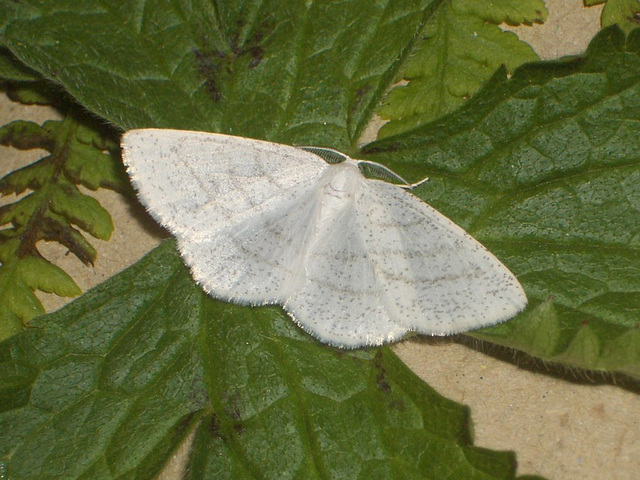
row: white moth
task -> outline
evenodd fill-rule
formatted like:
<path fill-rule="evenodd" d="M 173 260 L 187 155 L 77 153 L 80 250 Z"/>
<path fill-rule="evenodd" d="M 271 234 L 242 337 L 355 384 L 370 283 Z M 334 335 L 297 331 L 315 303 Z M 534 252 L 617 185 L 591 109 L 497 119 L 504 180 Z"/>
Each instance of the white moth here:
<path fill-rule="evenodd" d="M 454 223 L 398 185 L 363 177 L 360 168 L 371 164 L 327 149 L 294 147 L 263 141 L 212 133 L 157 129 L 127 131 L 122 140 L 124 162 L 139 196 L 152 215 L 177 238 L 179 249 L 195 280 L 213 297 L 245 305 L 280 304 L 299 326 L 323 342 L 336 346 L 352 348 L 394 341 L 411 331 L 434 335 L 446 335 L 494 324 L 512 317 L 525 307 L 527 299 L 517 279 L 500 261 Z M 340 157 L 341 163 L 329 164 L 318 155 Z"/>

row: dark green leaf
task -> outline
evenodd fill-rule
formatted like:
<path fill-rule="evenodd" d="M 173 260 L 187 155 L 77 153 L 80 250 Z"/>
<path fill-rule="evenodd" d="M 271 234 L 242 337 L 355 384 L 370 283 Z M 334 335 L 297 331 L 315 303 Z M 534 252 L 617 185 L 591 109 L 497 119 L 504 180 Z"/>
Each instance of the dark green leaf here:
<path fill-rule="evenodd" d="M 41 79 L 39 81 L 31 82 L 9 82 L 5 85 L 6 91 L 6 95 L 12 100 L 27 105 L 56 105 L 61 103 L 61 94 L 63 93 L 59 88 L 48 82 Z"/>
<path fill-rule="evenodd" d="M 424 408 L 441 405 L 423 385 L 401 371 L 387 350 L 342 353 L 336 361 L 333 349 L 315 345 L 274 308 L 252 310 L 207 300 L 187 279 L 177 280 L 169 265 L 177 265 L 176 256 L 150 257 L 148 268 L 169 268 L 158 281 L 114 282 L 109 298 L 122 298 L 123 305 L 97 302 L 85 308 L 96 324 L 79 343 L 106 347 L 107 370 L 77 369 L 124 397 L 114 400 L 136 414 L 105 439 L 91 422 L 90 456 L 69 463 L 86 478 L 125 473 L 131 476 L 153 475 L 187 429 L 197 431 L 189 469 L 194 478 L 228 475 L 241 476 L 309 466 L 321 472 L 341 467 L 348 477 L 359 464 L 361 476 L 445 476 L 455 478 L 512 476 L 512 457 L 472 450 L 459 408 L 440 407 L 426 416 Z M 90 109 L 120 126 L 166 126 L 215 130 L 289 142 L 312 143 L 354 151 L 356 139 L 411 48 L 411 41 L 432 12 L 421 9 L 428 3 L 396 2 L 364 9 L 361 2 L 298 2 L 218 4 L 200 3 L 178 6 L 161 2 L 134 8 L 134 3 L 75 2 L 73 10 L 64 2 L 21 2 L 3 12 L 2 32 L 13 53 L 48 79 L 55 78 Z M 480 95 L 459 113 L 404 137 L 378 144 L 376 158 L 415 180 L 429 173 L 433 179 L 416 191 L 473 232 L 522 277 L 532 301 L 531 323 L 514 335 L 494 329 L 495 338 L 532 345 L 559 360 L 554 343 L 543 341 L 546 327 L 553 342 L 582 322 L 580 278 L 567 265 L 584 268 L 584 254 L 569 254 L 574 245 L 594 241 L 596 261 L 587 274 L 599 273 L 609 241 L 628 257 L 621 281 L 633 293 L 637 291 L 637 243 L 637 229 L 628 215 L 610 220 L 611 230 L 601 228 L 602 216 L 619 214 L 611 204 L 634 201 L 637 155 L 637 36 L 625 45 L 618 33 L 604 32 L 583 63 L 549 63 L 521 70 L 509 81 L 499 74 Z M 209 397 L 197 410 L 187 407 L 150 434 L 156 417 L 164 419 L 163 397 L 150 405 L 134 396 L 138 379 L 173 374 L 186 360 L 167 361 L 167 345 L 177 334 L 166 330 L 190 323 L 183 315 L 197 315 L 199 329 L 190 324 L 188 352 L 202 352 L 198 381 L 206 382 Z M 58 468 L 66 444 L 28 435 L 42 413 L 19 409 L 5 417 L 20 425 L 18 441 L 2 440 L 0 445 L 18 445 L 34 455 L 36 464 Z M 595 180 L 596 193 L 610 192 L 589 236 L 573 203 L 570 191 L 586 178 Z M 45 367 L 22 367 L 22 360 L 7 367 L 19 377 L 8 389 L 7 405 L 27 405 L 31 384 L 19 380 Z M 61 339 L 77 331 L 60 318 L 49 329 L 60 331 L 36 342 L 39 349 L 56 352 L 68 346 Z M 616 171 L 631 174 L 625 189 L 612 190 Z M 53 400 L 59 375 L 41 377 Z M 14 468 L 30 469 L 20 455 L 7 453 Z M 545 229 L 514 223 L 528 213 Z M 196 369 L 172 377 L 184 389 Z M 633 342 L 616 351 L 633 364 Z M 380 429 L 370 442 L 362 442 L 357 433 Z M 342 454 L 348 441 L 359 447 L 352 458 Z M 556 209 L 526 203 L 546 197 Z M 554 187 L 568 185 L 567 195 L 548 195 Z M 63 433 L 66 419 L 59 416 L 51 424 Z M 598 334 L 602 340 L 613 323 L 604 321 Z M 361 405 L 354 409 L 347 394 L 360 395 Z M 38 443 L 57 450 L 51 455 L 31 446 Z M 569 224 L 569 243 L 556 231 Z M 276 465 L 278 455 L 297 464 Z M 77 396 L 103 391 L 84 387 Z M 72 325 L 78 311 L 64 311 Z M 561 293 L 551 304 L 544 303 L 554 291 Z M 325 452 L 337 444 L 336 459 Z M 398 394 L 407 410 L 396 409 Z M 637 323 L 637 310 L 630 310 L 630 318 Z M 501 326 L 509 330 L 522 319 Z M 601 197 L 586 197 L 585 206 Z"/>
<path fill-rule="evenodd" d="M 47 122 L 48 124 L 41 126 L 33 122 L 17 120 L 1 127 L 0 130 L 0 144 L 23 150 L 38 148 L 46 150 L 52 153 L 55 147 L 55 136 L 57 132 L 49 127 L 52 124 L 58 125 L 58 122 Z M 9 182 L 6 177 L 2 179 L 2 193 L 5 194 L 14 192 L 19 193 L 31 183 L 29 182 L 21 182 L 16 179 Z M 19 190 L 7 190 L 6 186 L 17 182 L 24 186 Z M 29 172 L 31 169 L 24 169 L 23 172 Z M 14 173 L 14 176 L 21 175 Z M 33 174 L 32 178 L 37 176 Z"/>
<path fill-rule="evenodd" d="M 154 2 L 142 9 L 129 2 L 106 4 L 93 1 L 76 2 L 72 10 L 63 2 L 23 2 L 0 13 L 0 28 L 10 49 L 27 65 L 63 84 L 74 97 L 97 114 L 124 128 L 150 126 L 219 131 L 300 144 L 330 145 L 346 151 L 355 145 L 397 67 L 397 59 L 414 36 L 425 15 L 424 10 L 431 0 L 399 0 L 388 3 L 335 2 L 271 1 L 258 3 L 247 1 L 221 2 L 213 6 L 208 2 Z"/>
<path fill-rule="evenodd" d="M 0 448 L 10 477 L 15 479 L 34 478 L 115 478 L 124 475 L 152 478 L 177 442 L 181 441 L 198 420 L 197 411 L 207 404 L 202 372 L 193 335 L 198 329 L 198 315 L 183 307 L 197 308 L 203 294 L 191 285 L 188 274 L 166 247 L 149 259 L 57 313 L 34 321 L 29 329 L 0 346 L 3 376 L 0 391 Z M 163 295 L 179 289 L 183 303 L 163 304 Z M 173 318 L 174 307 L 184 314 L 180 322 Z"/>
<path fill-rule="evenodd" d="M 637 217 L 635 210 L 638 141 L 637 122 L 638 35 L 632 35 L 625 45 L 622 35 L 610 29 L 599 36 L 583 61 L 542 63 L 519 70 L 510 82 L 499 72 L 481 94 L 455 115 L 406 135 L 371 147 L 385 152 L 375 157 L 412 181 L 429 175 L 432 180 L 415 191 L 487 244 L 522 279 L 534 308 L 553 294 L 562 333 L 558 345 L 530 346 L 524 350 L 550 352 L 546 358 L 570 361 L 564 352 L 585 321 L 603 331 L 632 328 L 638 322 L 637 294 Z M 296 3 L 262 4 L 247 17 L 239 10 L 223 6 L 215 13 L 204 7 L 187 12 L 165 4 L 143 12 L 113 6 L 94 10 L 90 1 L 72 13 L 52 2 L 22 18 L 8 14 L 4 28 L 7 43 L 21 60 L 49 76 L 55 73 L 77 97 L 108 118 L 121 118 L 124 125 L 148 123 L 139 113 L 150 114 L 154 125 L 214 129 L 279 139 L 304 139 L 339 148 L 349 145 L 396 69 L 391 59 L 403 58 L 408 40 L 420 27 L 418 5 L 400 2 L 389 12 L 374 10 L 364 20 L 353 2 L 335 7 L 314 3 L 314 29 L 298 16 L 291 23 L 285 15 L 302 6 Z M 59 34 L 61 11 L 70 17 L 69 30 L 81 43 L 49 42 Z M 386 45 L 375 61 L 366 52 L 379 50 L 388 33 L 401 26 L 414 32 Z M 521 346 L 523 342 L 503 332 L 527 317 L 507 324 L 496 342 Z M 362 105 L 353 88 L 366 82 L 373 94 Z M 615 362 L 595 362 L 575 357 L 574 364 L 610 369 Z M 283 103 L 277 110 L 255 93 L 267 90 Z M 276 81 L 275 71 L 282 77 L 286 60 L 297 75 Z M 119 32 L 108 50 L 98 40 L 115 31 Z M 607 336 L 602 336 L 598 359 L 609 350 Z M 346 65 L 352 65 L 352 75 L 336 81 Z M 143 66 L 129 62 L 127 58 L 149 58 Z M 162 89 L 175 81 L 171 95 Z M 201 36 L 203 24 L 215 26 Z M 178 21 L 182 12 L 190 23 Z M 174 41 L 162 43 L 170 32 Z M 216 92 L 206 82 L 214 79 Z M 183 92 L 193 92 L 181 103 Z M 106 50 L 95 53 L 96 43 Z M 320 20 L 330 15 L 334 23 Z M 109 103 L 117 97 L 119 107 Z M 375 64 L 378 75 L 370 75 Z M 256 44 L 264 51 L 258 56 Z M 206 121 L 199 115 L 208 112 Z"/>
<path fill-rule="evenodd" d="M 400 137 L 370 145 L 367 150 L 379 153 L 368 158 L 384 161 L 409 180 L 427 175 L 431 178 L 416 193 L 467 229 L 512 269 L 525 287 L 532 309 L 516 319 L 475 334 L 484 339 L 529 352 L 534 356 L 597 370 L 620 371 L 640 378 L 640 300 L 640 30 L 636 30 L 627 40 L 618 28 L 609 28 L 596 37 L 583 60 L 543 63 L 520 68 L 508 82 L 501 72 L 464 109 L 438 122 Z"/>
<path fill-rule="evenodd" d="M 16 81 L 37 81 L 41 79 L 40 75 L 27 67 L 15 58 L 7 48 L 0 47 L 0 79 Z"/>
<path fill-rule="evenodd" d="M 445 399 L 417 379 L 388 348 L 346 352 L 321 345 L 297 328 L 280 309 L 239 307 L 209 299 L 192 281 L 170 241 L 137 264 L 56 313 L 35 320 L 29 329 L 0 345 L 0 456 L 11 479 L 104 478 L 152 478 L 191 430 L 197 431 L 190 455 L 189 478 L 424 478 L 513 479 L 514 455 L 475 448 L 470 441 L 468 410 Z"/>

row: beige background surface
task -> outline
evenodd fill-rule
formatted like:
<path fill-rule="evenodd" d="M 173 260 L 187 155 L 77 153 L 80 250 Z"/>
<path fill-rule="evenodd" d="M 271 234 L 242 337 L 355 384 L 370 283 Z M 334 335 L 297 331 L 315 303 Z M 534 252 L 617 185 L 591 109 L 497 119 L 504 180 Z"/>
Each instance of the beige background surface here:
<path fill-rule="evenodd" d="M 527 368 L 519 368 L 520 357 L 516 355 L 502 360 L 451 340 L 417 338 L 399 343 L 394 350 L 418 375 L 444 396 L 471 407 L 476 445 L 492 449 L 513 450 L 518 454 L 519 474 L 538 474 L 553 479 L 640 479 L 640 396 L 631 389 L 613 385 L 594 385 L 577 378 L 573 382 L 551 373 L 545 365 L 528 364 Z M 159 242 L 163 234 L 136 205 L 107 190 L 94 194 L 113 216 L 116 230 L 109 243 L 91 239 L 100 254 L 94 268 L 87 268 L 57 244 L 40 244 L 42 252 L 72 275 L 83 291 L 103 281 L 137 260 Z M 599 28 L 600 8 L 583 8 L 580 0 L 547 0 L 550 16 L 545 25 L 514 29 L 545 58 L 557 58 L 564 55 L 581 53 Z M 53 114 L 48 108 L 26 107 L 0 99 L 0 113 L 3 123 L 11 119 L 26 118 L 42 121 Z M 41 152 L 19 152 L 0 146 L 0 175 L 38 158 Z M 177 478 L 183 456 L 178 451 L 172 464 L 165 473 L 164 478 Z M 48 308 L 54 309 L 65 301 L 49 295 L 41 295 Z"/>

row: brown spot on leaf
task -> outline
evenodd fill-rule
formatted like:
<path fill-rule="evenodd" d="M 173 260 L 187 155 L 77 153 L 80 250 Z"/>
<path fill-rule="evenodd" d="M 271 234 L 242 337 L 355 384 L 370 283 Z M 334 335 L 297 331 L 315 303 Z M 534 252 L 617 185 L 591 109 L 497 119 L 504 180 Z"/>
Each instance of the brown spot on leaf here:
<path fill-rule="evenodd" d="M 250 69 L 252 69 L 258 66 L 261 62 L 264 55 L 264 50 L 262 47 L 258 46 L 250 49 L 249 52 L 250 53 L 252 58 L 251 59 L 248 65 Z"/>
<path fill-rule="evenodd" d="M 376 375 L 376 384 L 377 388 L 385 393 L 391 393 L 391 387 L 386 378 L 386 371 L 382 365 L 382 352 L 383 351 L 379 350 L 374 359 L 374 366 L 378 372 Z"/>
<path fill-rule="evenodd" d="M 232 427 L 234 431 L 238 434 L 242 434 L 244 431 L 244 427 L 242 421 L 242 417 L 240 407 L 240 395 L 236 393 L 227 395 L 223 398 L 225 405 L 224 410 L 227 415 L 233 420 Z"/>
<path fill-rule="evenodd" d="M 209 53 L 199 50 L 193 50 L 194 57 L 198 66 L 198 72 L 204 77 L 205 88 L 211 99 L 216 103 L 222 99 L 222 94 L 219 89 L 217 79 L 219 72 L 219 66 L 216 61 L 221 58 L 222 54 L 218 53 Z"/>
<path fill-rule="evenodd" d="M 224 439 L 223 434 L 222 436 L 220 424 L 217 416 L 212 413 L 207 424 L 207 429 L 212 437 L 219 439 Z"/>

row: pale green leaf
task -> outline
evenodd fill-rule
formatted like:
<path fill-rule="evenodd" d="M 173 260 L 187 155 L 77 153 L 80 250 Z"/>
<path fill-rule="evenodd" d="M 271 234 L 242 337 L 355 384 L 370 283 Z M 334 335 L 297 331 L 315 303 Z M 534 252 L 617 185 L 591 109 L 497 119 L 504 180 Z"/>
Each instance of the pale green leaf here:
<path fill-rule="evenodd" d="M 521 64 L 538 58 L 531 47 L 518 39 L 515 34 L 501 30 L 498 25 L 504 22 L 515 24 L 541 22 L 548 16 L 546 8 L 541 0 L 522 0 L 517 2 L 484 0 L 473 2 L 462 0 L 448 0 L 441 4 L 424 26 L 410 55 L 399 71 L 399 78 L 404 82 L 392 89 L 379 113 L 383 118 L 391 120 L 379 131 L 379 137 L 384 138 L 424 124 L 456 109 L 475 93 L 486 80 L 504 63 L 510 73 Z"/>
<path fill-rule="evenodd" d="M 104 240 L 108 240 L 113 230 L 113 225 L 110 214 L 100 204 L 96 199 L 83 194 L 72 184 L 65 181 L 61 181 L 56 189 L 52 191 L 49 200 L 49 206 L 52 211 L 63 217 L 73 224 L 78 226 L 95 237 Z"/>
<path fill-rule="evenodd" d="M 68 115 L 63 121 L 48 121 L 41 125 L 25 121 L 16 121 L 0 127 L 0 144 L 21 149 L 42 149 L 48 152 L 42 159 L 7 174 L 0 181 L 0 191 L 3 195 L 16 194 L 17 199 L 0 207 L 0 253 L 0 310 L 7 312 L 0 320 L 0 331 L 6 334 L 16 331 L 16 325 L 25 324 L 45 311 L 34 293 L 36 289 L 62 296 L 73 296 L 80 293 L 78 287 L 68 275 L 42 258 L 37 245 L 40 240 L 57 241 L 66 247 L 82 261 L 89 264 L 95 259 L 96 251 L 76 227 L 98 238 L 107 240 L 114 229 L 110 214 L 93 198 L 81 193 L 76 182 L 94 188 L 104 186 L 124 190 L 122 166 L 112 153 L 106 151 L 107 141 L 98 142 L 92 139 L 89 126 Z M 79 131 L 90 144 L 84 143 L 75 133 Z M 94 137 L 98 134 L 94 128 Z"/>
<path fill-rule="evenodd" d="M 640 0 L 607 0 L 602 12 L 601 19 L 602 28 L 616 24 L 624 31 L 628 34 L 635 28 L 640 27 Z"/>
<path fill-rule="evenodd" d="M 21 279 L 28 288 L 54 294 L 65 297 L 73 297 L 82 293 L 78 286 L 69 275 L 60 268 L 41 258 L 33 257 L 26 257 L 18 260 L 15 274 L 20 277 L 14 277 L 14 280 Z"/>

